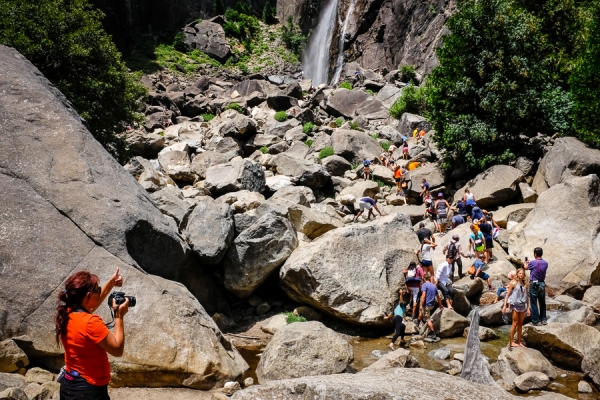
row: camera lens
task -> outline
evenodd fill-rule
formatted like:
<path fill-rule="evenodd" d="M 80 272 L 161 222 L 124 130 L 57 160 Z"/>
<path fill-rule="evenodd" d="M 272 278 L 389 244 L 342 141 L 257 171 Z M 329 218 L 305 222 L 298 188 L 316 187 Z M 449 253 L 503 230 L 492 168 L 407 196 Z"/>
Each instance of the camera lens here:
<path fill-rule="evenodd" d="M 129 307 L 135 307 L 136 305 L 136 297 L 132 296 L 124 296 L 129 299 Z"/>

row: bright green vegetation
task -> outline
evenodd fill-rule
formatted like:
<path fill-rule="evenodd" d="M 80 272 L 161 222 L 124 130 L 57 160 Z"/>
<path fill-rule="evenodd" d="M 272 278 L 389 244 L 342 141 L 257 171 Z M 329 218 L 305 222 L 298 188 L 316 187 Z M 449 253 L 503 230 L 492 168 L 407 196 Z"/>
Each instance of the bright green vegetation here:
<path fill-rule="evenodd" d="M 303 125 L 303 133 L 307 134 L 313 131 L 314 127 L 314 125 L 312 122 L 308 122 Z"/>
<path fill-rule="evenodd" d="M 275 113 L 274 118 L 276 120 L 279 122 L 283 122 L 287 120 L 288 118 L 286 111 L 279 111 Z"/>
<path fill-rule="evenodd" d="M 341 117 L 339 117 L 335 119 L 335 123 L 338 128 L 342 126 L 344 122 L 344 119 Z"/>
<path fill-rule="evenodd" d="M 38 68 L 50 82 L 60 90 L 74 106 L 78 113 L 85 119 L 92 134 L 115 158 L 122 162 L 127 159 L 129 148 L 124 139 L 119 135 L 124 129 L 125 124 L 143 120 L 143 116 L 136 112 L 139 98 L 146 95 L 147 91 L 139 81 L 140 75 L 129 73 L 117 49 L 102 27 L 103 13 L 93 8 L 87 0 L 40 0 L 36 1 L 4 0 L 0 3 L 0 44 L 14 47 Z"/>
<path fill-rule="evenodd" d="M 323 159 L 327 157 L 331 156 L 334 154 L 334 150 L 333 147 L 329 146 L 327 147 L 326 147 L 321 150 L 320 149 L 319 156 L 318 154 L 319 159 Z"/>
<path fill-rule="evenodd" d="M 417 82 L 415 68 L 413 65 L 405 65 L 401 67 L 400 68 L 399 72 L 400 76 L 399 77 L 401 82 L 408 83 L 415 85 L 417 84 Z"/>
<path fill-rule="evenodd" d="M 266 24 L 272 24 L 276 22 L 276 9 L 277 8 L 272 5 L 270 0 L 267 0 L 263 9 L 262 16 L 262 21 Z"/>
<path fill-rule="evenodd" d="M 597 16 L 598 0 L 591 3 L 575 0 L 543 0 L 532 2 L 524 0 L 460 0 L 457 11 L 446 23 L 451 34 L 444 38 L 444 46 L 436 50 L 440 64 L 431 74 L 421 89 L 404 89 L 402 96 L 390 111 L 397 118 L 404 112 L 415 112 L 423 114 L 431 121 L 436 132 L 435 139 L 444 154 L 445 168 L 464 167 L 474 172 L 495 164 L 511 162 L 523 148 L 528 138 L 540 132 L 546 135 L 576 135 L 588 143 L 599 145 L 598 116 L 598 31 Z"/>
<path fill-rule="evenodd" d="M 244 2 L 237 2 L 235 8 L 227 8 L 225 15 L 225 20 L 227 21 L 223 26 L 224 31 L 228 36 L 232 36 L 242 40 L 251 40 L 260 30 L 259 22 L 258 18 L 254 15 L 252 10 L 249 5 Z"/>
<path fill-rule="evenodd" d="M 345 89 L 352 90 L 352 88 L 353 88 L 351 83 L 345 81 L 339 84 L 339 88 L 343 88 Z"/>
<path fill-rule="evenodd" d="M 305 317 L 303 317 L 295 315 L 291 312 L 285 312 L 281 314 L 287 315 L 286 316 L 286 320 L 287 324 L 290 324 L 296 322 L 305 322 L 307 321 Z"/>
<path fill-rule="evenodd" d="M 292 51 L 295 55 L 300 55 L 303 48 L 307 41 L 307 37 L 303 35 L 300 28 L 293 20 L 292 16 L 288 16 L 286 24 L 283 25 L 281 29 L 281 39 L 288 49 Z"/>
<path fill-rule="evenodd" d="M 304 142 L 309 148 L 311 146 L 314 141 L 315 140 L 309 139 Z"/>
<path fill-rule="evenodd" d="M 371 137 L 376 140 L 379 138 L 379 134 L 377 133 L 373 134 L 372 133 Z"/>
<path fill-rule="evenodd" d="M 351 170 L 355 170 L 361 166 L 363 164 L 359 163 L 352 163 L 351 166 Z"/>
<path fill-rule="evenodd" d="M 403 113 L 422 114 L 426 112 L 427 102 L 427 86 L 426 84 L 418 88 L 411 84 L 403 88 L 401 95 L 394 103 L 390 109 L 390 115 L 399 120 Z"/>
<path fill-rule="evenodd" d="M 244 111 L 242 107 L 237 103 L 231 103 L 225 107 L 225 110 L 234 110 L 241 114 L 244 114 Z"/>
<path fill-rule="evenodd" d="M 208 113 L 203 113 L 205 114 L 201 114 L 201 115 L 205 122 L 210 122 L 215 116 L 214 114 Z"/>
<path fill-rule="evenodd" d="M 380 145 L 385 151 L 388 151 L 392 143 L 391 141 L 384 141 L 386 142 L 381 142 Z"/>
<path fill-rule="evenodd" d="M 359 130 L 359 127 L 358 123 L 354 122 L 350 122 L 350 129 L 353 130 Z"/>
<path fill-rule="evenodd" d="M 268 147 L 264 146 L 260 148 L 260 150 L 263 154 L 267 154 L 269 150 Z"/>
<path fill-rule="evenodd" d="M 366 91 L 369 95 L 374 96 L 374 94 L 375 94 L 373 90 L 369 89 L 366 89 Z"/>
<path fill-rule="evenodd" d="M 385 184 L 383 181 L 379 180 L 375 180 L 375 181 L 377 184 L 379 188 L 386 187 L 390 188 L 391 186 Z"/>

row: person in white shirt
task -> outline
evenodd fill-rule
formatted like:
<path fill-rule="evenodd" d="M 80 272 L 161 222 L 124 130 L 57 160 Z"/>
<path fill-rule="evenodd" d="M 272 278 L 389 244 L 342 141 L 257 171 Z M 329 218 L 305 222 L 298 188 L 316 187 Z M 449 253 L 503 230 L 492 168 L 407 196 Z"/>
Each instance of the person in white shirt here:
<path fill-rule="evenodd" d="M 439 265 L 436 270 L 435 277 L 435 283 L 442 293 L 443 297 L 446 301 L 448 308 L 453 310 L 452 302 L 453 298 L 455 292 L 453 288 L 449 277 L 452 271 L 451 265 L 453 260 L 450 258 L 446 258 L 446 261 Z"/>

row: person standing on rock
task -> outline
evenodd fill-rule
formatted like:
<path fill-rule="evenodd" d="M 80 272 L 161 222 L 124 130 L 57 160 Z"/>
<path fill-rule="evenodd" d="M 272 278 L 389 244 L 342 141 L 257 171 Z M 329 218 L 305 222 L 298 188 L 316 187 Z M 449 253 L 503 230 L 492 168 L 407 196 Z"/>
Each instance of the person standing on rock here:
<path fill-rule="evenodd" d="M 443 193 L 439 192 L 438 195 L 438 199 L 435 204 L 435 208 L 437 217 L 437 226 L 441 236 L 445 235 L 447 224 L 447 219 L 448 211 L 450 207 L 447 201 L 443 197 Z"/>
<path fill-rule="evenodd" d="M 512 324 L 510 329 L 509 348 L 518 347 L 525 347 L 522 342 L 522 329 L 524 318 L 527 313 L 528 317 L 531 313 L 530 306 L 530 300 L 528 295 L 529 283 L 524 269 L 518 269 L 515 280 L 511 281 L 509 285 L 502 310 L 503 314 L 507 312 L 507 304 L 510 305 L 510 310 L 512 313 Z M 517 340 L 515 343 L 514 338 L 516 332 L 517 336 Z"/>
<path fill-rule="evenodd" d="M 408 142 L 405 141 L 402 146 L 402 155 L 403 159 L 408 160 L 409 158 L 409 149 Z"/>
<path fill-rule="evenodd" d="M 530 279 L 531 285 L 529 290 L 529 294 L 531 302 L 532 324 L 536 326 L 540 325 L 547 325 L 547 321 L 545 297 L 545 280 L 548 264 L 545 260 L 542 259 L 543 251 L 539 246 L 534 249 L 534 254 L 535 260 L 525 262 L 525 269 L 530 271 Z"/>
<path fill-rule="evenodd" d="M 427 182 L 425 178 L 423 178 L 421 188 L 422 186 L 422 190 L 419 195 L 421 196 L 419 197 L 424 197 L 428 195 L 429 193 L 430 186 L 428 182 Z"/>
<path fill-rule="evenodd" d="M 368 180 L 370 180 L 371 176 L 371 170 L 370 168 L 371 162 L 369 159 L 365 159 L 363 162 L 363 176 L 365 181 Z"/>
<path fill-rule="evenodd" d="M 465 188 L 465 191 L 462 200 L 465 206 L 467 214 L 470 218 L 471 215 L 472 209 L 476 204 L 476 201 L 474 195 L 470 192 L 469 188 Z"/>
<path fill-rule="evenodd" d="M 416 233 L 420 243 L 422 243 L 426 239 L 432 242 L 436 242 L 435 241 L 433 237 L 433 234 L 430 229 L 426 228 L 424 223 L 420 221 L 419 225 L 419 229 Z"/>
<path fill-rule="evenodd" d="M 482 233 L 485 241 L 485 264 L 489 263 L 493 256 L 492 250 L 494 246 L 493 241 L 493 231 L 494 229 L 490 223 L 489 223 L 484 215 L 482 219 L 480 220 L 478 225 L 481 233 Z"/>
<path fill-rule="evenodd" d="M 359 208 L 360 208 L 359 212 L 354 219 L 353 222 L 357 222 L 359 217 L 363 213 L 365 209 L 369 211 L 368 214 L 367 219 L 370 220 L 372 215 L 374 219 L 375 218 L 374 211 L 373 213 L 373 208 L 381 215 L 379 216 L 383 216 L 383 215 L 377 206 L 376 201 L 369 197 L 365 197 L 360 199 L 359 204 Z"/>
<path fill-rule="evenodd" d="M 455 292 L 452 286 L 452 282 L 450 281 L 449 277 L 452 272 L 451 266 L 453 261 L 453 259 L 447 256 L 446 261 L 439 265 L 436 270 L 435 277 L 435 283 L 442 293 L 444 299 L 449 309 L 453 310 L 452 302 Z"/>
<path fill-rule="evenodd" d="M 398 164 L 394 169 L 394 177 L 396 184 L 396 193 L 397 195 L 400 194 L 401 188 L 400 190 L 400 186 L 402 179 L 402 170 L 400 166 Z"/>
<path fill-rule="evenodd" d="M 458 271 L 459 279 L 463 279 L 464 275 L 462 271 L 462 261 L 461 256 L 467 258 L 469 257 L 463 253 L 459 235 L 454 234 L 451 241 L 443 248 L 443 255 L 444 253 L 448 259 L 449 257 L 452 261 L 451 266 L 451 278 L 454 282 L 454 277 L 455 265 L 458 266 Z"/>
<path fill-rule="evenodd" d="M 402 288 L 399 293 L 399 299 L 398 303 L 394 309 L 393 312 L 386 316 L 384 316 L 384 319 L 392 319 L 395 329 L 395 333 L 392 339 L 390 344 L 388 346 L 393 352 L 395 349 L 394 344 L 398 337 L 402 338 L 401 339 L 400 344 L 401 347 L 405 342 L 404 338 L 405 336 L 406 326 L 403 321 L 406 310 L 406 305 L 403 301 L 403 297 L 404 293 Z"/>
<path fill-rule="evenodd" d="M 417 312 L 418 296 L 424 275 L 423 269 L 417 263 L 413 261 L 409 265 L 403 272 L 405 279 L 405 285 L 408 292 L 411 293 L 412 307 L 412 314 L 413 320 L 417 320 Z"/>
<path fill-rule="evenodd" d="M 484 253 L 485 249 L 485 239 L 483 235 L 479 230 L 475 223 L 470 226 L 471 233 L 469 239 L 469 252 L 474 251 L 476 259 L 479 259 L 482 254 Z"/>
<path fill-rule="evenodd" d="M 65 400 L 78 399 L 101 400 L 110 400 L 107 389 L 111 377 L 110 365 L 107 353 L 115 357 L 121 357 L 123 353 L 125 340 L 123 322 L 123 318 L 128 311 L 129 299 L 117 306 L 113 298 L 114 322 L 114 334 L 109 331 L 101 317 L 93 313 L 102 303 L 115 286 L 122 286 L 123 281 L 118 268 L 112 277 L 100 288 L 98 276 L 85 271 L 76 272 L 66 280 L 64 289 L 58 295 L 58 304 L 55 318 L 56 342 L 62 345 L 65 351 L 64 357 L 65 361 L 64 374 L 60 379 L 60 399 Z"/>
<path fill-rule="evenodd" d="M 432 282 L 425 282 L 421 287 L 422 294 L 420 301 L 420 316 L 422 320 L 426 325 L 430 332 L 428 338 L 438 342 L 438 339 L 432 322 L 430 318 L 436 306 L 436 301 L 439 308 L 443 310 L 443 305 L 439 296 L 437 287 Z"/>
<path fill-rule="evenodd" d="M 421 263 L 425 276 L 429 273 L 429 277 L 428 280 L 433 283 L 434 279 L 434 272 L 432 260 L 432 256 L 431 252 L 437 247 L 436 243 L 428 239 L 423 239 L 420 249 L 416 251 L 417 257 L 421 252 Z"/>

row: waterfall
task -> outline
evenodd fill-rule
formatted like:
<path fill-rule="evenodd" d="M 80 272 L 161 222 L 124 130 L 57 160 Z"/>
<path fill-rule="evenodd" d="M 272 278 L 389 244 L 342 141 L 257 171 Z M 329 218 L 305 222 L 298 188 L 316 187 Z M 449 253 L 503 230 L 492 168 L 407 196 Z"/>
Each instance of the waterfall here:
<path fill-rule="evenodd" d="M 349 6 L 343 23 L 343 27 L 341 33 L 339 37 L 338 50 L 338 56 L 336 61 L 335 70 L 331 83 L 333 85 L 339 80 L 344 63 L 344 45 L 346 33 L 350 17 L 355 7 L 356 0 L 351 0 L 350 6 Z"/>
<path fill-rule="evenodd" d="M 333 34 L 336 24 L 337 10 L 338 0 L 330 0 L 323 10 L 319 18 L 319 21 L 315 29 L 311 34 L 309 44 L 304 56 L 303 68 L 305 77 L 312 79 L 314 87 L 328 81 L 329 62 L 330 50 Z"/>

